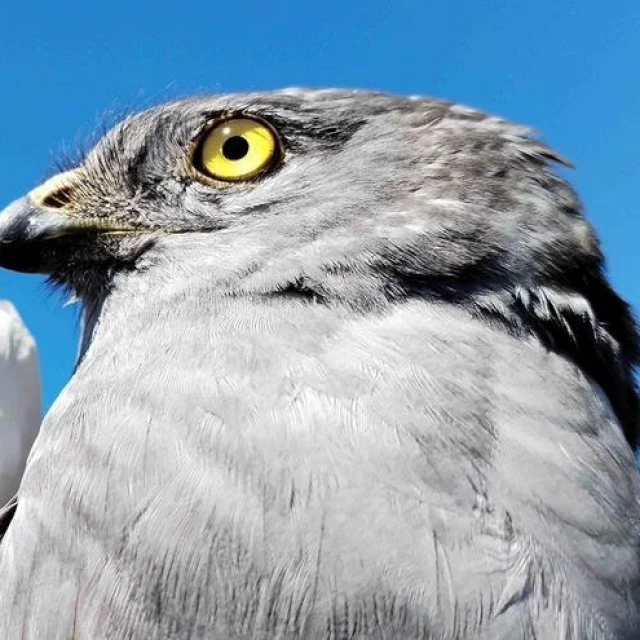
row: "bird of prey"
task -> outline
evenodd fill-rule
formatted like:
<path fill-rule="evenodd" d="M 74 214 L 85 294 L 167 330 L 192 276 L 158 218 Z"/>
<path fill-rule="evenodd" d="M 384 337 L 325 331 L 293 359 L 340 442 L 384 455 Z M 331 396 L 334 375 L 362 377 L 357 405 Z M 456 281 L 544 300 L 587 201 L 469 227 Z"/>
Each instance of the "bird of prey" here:
<path fill-rule="evenodd" d="M 41 420 L 40 380 L 38 360 L 34 341 L 14 307 L 8 301 L 0 300 L 0 508 L 15 494 L 22 475 L 27 455 L 36 436 Z"/>
<path fill-rule="evenodd" d="M 175 101 L 127 118 L 105 135 L 78 165 L 46 182 L 8 207 L 0 217 L 0 265 L 44 274 L 76 294 L 85 309 L 80 354 L 73 377 L 48 413 L 31 453 L 0 549 L 0 634 L 2 638 L 233 639 L 245 638 L 502 639 L 637 639 L 640 635 L 640 480 L 634 461 L 639 411 L 633 375 L 639 344 L 630 310 L 606 281 L 599 244 L 573 190 L 554 170 L 562 159 L 519 125 L 444 101 L 354 91 L 293 89 L 278 92 L 211 96 Z"/>

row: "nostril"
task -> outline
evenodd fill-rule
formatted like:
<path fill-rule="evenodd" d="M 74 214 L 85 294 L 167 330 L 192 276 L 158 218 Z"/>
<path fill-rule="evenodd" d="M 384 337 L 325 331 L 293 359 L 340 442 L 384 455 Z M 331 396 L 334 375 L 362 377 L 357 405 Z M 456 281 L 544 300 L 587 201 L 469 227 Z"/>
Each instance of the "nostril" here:
<path fill-rule="evenodd" d="M 71 187 L 65 186 L 54 191 L 43 198 L 41 204 L 46 207 L 53 208 L 63 208 L 71 203 L 73 198 L 73 191 Z"/>
<path fill-rule="evenodd" d="M 56 175 L 31 191 L 29 194 L 30 199 L 36 206 L 57 209 L 65 209 L 72 208 L 77 202 L 84 174 L 80 169 L 75 170 Z"/>

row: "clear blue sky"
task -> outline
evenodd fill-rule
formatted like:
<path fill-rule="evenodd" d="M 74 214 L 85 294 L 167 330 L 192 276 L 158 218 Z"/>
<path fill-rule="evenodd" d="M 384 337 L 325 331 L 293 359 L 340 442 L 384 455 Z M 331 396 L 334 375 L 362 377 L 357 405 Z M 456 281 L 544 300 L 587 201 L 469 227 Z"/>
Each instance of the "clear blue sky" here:
<path fill-rule="evenodd" d="M 109 2 L 4 3 L 0 31 L 1 133 L 0 170 L 0 201 L 3 205 L 21 195 L 50 173 L 58 152 L 90 133 L 105 109 L 119 111 L 194 92 L 273 88 L 290 85 L 367 87 L 402 93 L 434 95 L 470 104 L 536 127 L 545 139 L 578 166 L 571 175 L 602 238 L 614 284 L 638 310 L 640 306 L 640 209 L 635 195 L 640 188 L 640 83 L 637 78 L 640 55 L 640 2 L 636 0 L 455 0 L 286 2 L 282 1 L 136 3 L 116 0 Z M 47 292 L 40 278 L 0 272 L 0 297 L 13 300 L 39 342 L 44 381 L 45 407 L 50 404 L 70 375 L 76 348 L 76 313 Z"/>

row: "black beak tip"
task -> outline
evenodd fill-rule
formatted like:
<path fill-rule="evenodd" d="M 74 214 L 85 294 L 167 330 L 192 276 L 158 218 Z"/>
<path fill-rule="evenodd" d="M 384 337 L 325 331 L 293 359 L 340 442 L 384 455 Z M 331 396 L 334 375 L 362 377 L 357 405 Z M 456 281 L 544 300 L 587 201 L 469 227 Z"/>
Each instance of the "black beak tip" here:
<path fill-rule="evenodd" d="M 0 267 L 18 272 L 29 273 L 37 273 L 41 272 L 39 256 L 39 251 L 34 247 L 25 246 L 19 247 L 0 241 Z"/>
<path fill-rule="evenodd" d="M 52 225 L 51 217 L 32 205 L 28 198 L 22 198 L 9 205 L 0 215 L 0 267 L 12 270 L 28 273 L 37 273 L 42 271 L 43 263 L 43 231 Z"/>

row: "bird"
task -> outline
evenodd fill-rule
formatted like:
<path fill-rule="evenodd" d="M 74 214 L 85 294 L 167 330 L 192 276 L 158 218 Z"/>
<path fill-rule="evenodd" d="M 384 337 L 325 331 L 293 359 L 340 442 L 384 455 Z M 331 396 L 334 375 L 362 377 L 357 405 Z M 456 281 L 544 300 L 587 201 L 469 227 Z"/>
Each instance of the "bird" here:
<path fill-rule="evenodd" d="M 265 92 L 205 95 L 174 100 L 124 117 L 77 162 L 13 203 L 0 215 L 0 266 L 43 274 L 83 305 L 78 364 L 40 426 L 16 499 L 5 512 L 0 554 L 0 635 L 4 638 L 123 638 L 138 639 L 335 638 L 486 640 L 522 638 L 637 639 L 640 626 L 640 479 L 633 455 L 638 441 L 638 334 L 631 309 L 608 282 L 599 241 L 572 186 L 558 169 L 568 163 L 527 127 L 447 100 L 360 90 L 295 88 Z"/>
<path fill-rule="evenodd" d="M 37 434 L 41 419 L 41 401 L 40 378 L 37 349 L 33 337 L 26 327 L 14 306 L 8 300 L 0 300 L 0 496 L 0 507 L 9 501 L 17 490 L 28 453 Z"/>

